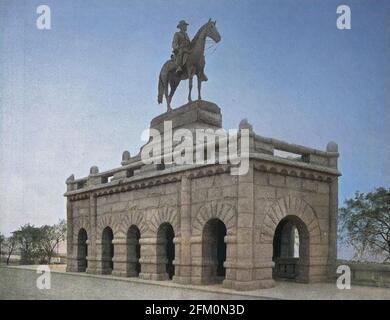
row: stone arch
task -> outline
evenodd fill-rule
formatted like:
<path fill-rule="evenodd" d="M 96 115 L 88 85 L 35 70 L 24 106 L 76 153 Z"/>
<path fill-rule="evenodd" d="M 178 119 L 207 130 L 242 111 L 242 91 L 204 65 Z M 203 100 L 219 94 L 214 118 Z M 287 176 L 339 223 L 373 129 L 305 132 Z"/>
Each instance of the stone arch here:
<path fill-rule="evenodd" d="M 102 274 L 111 274 L 114 268 L 114 246 L 113 241 L 115 237 L 114 233 L 111 227 L 110 226 L 106 226 L 102 231 L 100 237 L 101 235 L 101 262 Z"/>
<path fill-rule="evenodd" d="M 127 273 L 126 271 L 127 276 L 132 277 L 138 277 L 141 270 L 141 265 L 139 261 L 140 257 L 141 257 L 140 252 L 140 245 L 139 241 L 141 233 L 137 225 L 133 224 L 127 229 L 126 240 L 126 265 Z"/>
<path fill-rule="evenodd" d="M 288 215 L 280 221 L 275 231 L 273 242 L 273 255 L 272 259 L 275 264 L 273 271 L 273 279 L 293 279 L 300 282 L 307 282 L 309 278 L 310 254 L 310 236 L 306 225 L 300 218 L 295 215 Z M 297 246 L 298 252 L 294 252 Z"/>
<path fill-rule="evenodd" d="M 236 224 L 236 208 L 231 204 L 226 202 L 220 201 L 215 201 L 203 205 L 199 208 L 197 213 L 192 224 L 192 232 L 193 236 L 200 236 L 202 233 L 205 225 L 209 220 L 214 219 L 218 219 L 222 221 L 225 225 L 227 230 L 227 235 L 234 235 L 236 232 L 235 228 Z"/>
<path fill-rule="evenodd" d="M 317 215 L 314 210 L 306 201 L 301 198 L 295 197 L 290 195 L 274 201 L 274 202 L 270 207 L 263 221 L 260 234 L 260 242 L 265 243 L 273 243 L 274 234 L 279 223 L 287 216 L 295 216 L 301 219 L 307 228 L 310 236 L 310 244 L 317 244 L 321 242 L 321 232 Z"/>
<path fill-rule="evenodd" d="M 80 228 L 78 232 L 77 239 L 77 248 L 76 252 L 77 262 L 77 272 L 85 272 L 88 267 L 88 263 L 87 259 L 88 255 L 88 234 L 85 228 Z"/>
<path fill-rule="evenodd" d="M 159 228 L 163 223 L 169 223 L 173 228 L 175 235 L 178 236 L 179 230 L 179 224 L 178 219 L 177 208 L 175 207 L 165 206 L 163 207 L 158 209 L 151 217 L 149 221 L 148 226 L 151 231 L 154 235 L 156 235 Z"/>
<path fill-rule="evenodd" d="M 157 228 L 156 239 L 157 239 L 156 244 L 156 261 L 160 268 L 159 272 L 165 273 L 168 279 L 172 279 L 175 273 L 174 258 L 175 260 L 175 245 L 174 241 L 175 233 L 173 226 L 168 222 L 164 222 Z"/>
<path fill-rule="evenodd" d="M 97 224 L 97 235 L 101 238 L 103 230 L 107 227 L 111 228 L 113 232 L 114 238 L 118 238 L 120 234 L 121 230 L 121 221 L 120 216 L 115 215 L 111 214 L 103 214 L 98 217 Z"/>
<path fill-rule="evenodd" d="M 87 232 L 88 235 L 91 235 L 90 226 L 89 216 L 80 216 L 80 217 L 74 218 L 73 221 L 73 238 L 76 243 L 77 243 L 77 241 L 79 233 L 80 230 L 83 229 Z"/>
<path fill-rule="evenodd" d="M 142 236 L 142 235 L 147 229 L 146 220 L 145 222 L 144 216 L 141 211 L 136 208 L 137 207 L 133 207 L 128 210 L 128 212 L 122 215 L 120 221 L 120 228 L 118 232 L 121 237 L 126 237 L 128 230 L 132 225 L 137 226 Z"/>
<path fill-rule="evenodd" d="M 221 282 L 225 279 L 226 271 L 224 264 L 226 260 L 227 252 L 227 245 L 225 241 L 225 238 L 227 231 L 225 224 L 218 218 L 212 218 L 205 223 L 202 235 L 202 283 L 210 283 Z"/>

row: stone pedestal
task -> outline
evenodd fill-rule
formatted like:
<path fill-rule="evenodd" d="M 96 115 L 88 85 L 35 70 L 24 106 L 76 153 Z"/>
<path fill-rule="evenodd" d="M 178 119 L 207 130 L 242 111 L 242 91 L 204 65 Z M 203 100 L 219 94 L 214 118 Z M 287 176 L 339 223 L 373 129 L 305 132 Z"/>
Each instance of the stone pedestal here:
<path fill-rule="evenodd" d="M 158 130 L 162 134 L 164 131 L 164 121 L 171 121 L 173 131 L 182 128 L 193 130 L 200 128 L 203 129 L 208 128 L 217 129 L 222 127 L 222 116 L 220 108 L 215 104 L 211 102 L 201 100 L 189 103 L 171 111 L 162 114 L 151 121 L 150 128 Z"/>

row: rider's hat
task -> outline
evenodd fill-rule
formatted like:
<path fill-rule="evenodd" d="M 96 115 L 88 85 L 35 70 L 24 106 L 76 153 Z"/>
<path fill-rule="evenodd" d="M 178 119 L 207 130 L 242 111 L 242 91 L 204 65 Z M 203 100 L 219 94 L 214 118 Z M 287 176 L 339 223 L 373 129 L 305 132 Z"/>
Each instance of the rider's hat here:
<path fill-rule="evenodd" d="M 183 20 L 179 21 L 179 22 L 177 26 L 177 28 L 179 28 L 184 25 L 188 25 L 186 26 L 190 25 L 184 20 Z"/>

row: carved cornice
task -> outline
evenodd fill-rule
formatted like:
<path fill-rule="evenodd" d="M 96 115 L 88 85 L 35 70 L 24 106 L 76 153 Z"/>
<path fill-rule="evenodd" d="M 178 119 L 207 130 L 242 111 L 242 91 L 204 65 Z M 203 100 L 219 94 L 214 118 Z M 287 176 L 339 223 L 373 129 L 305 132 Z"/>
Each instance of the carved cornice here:
<path fill-rule="evenodd" d="M 183 174 L 190 179 L 221 174 L 225 173 L 229 173 L 232 166 L 231 164 L 216 164 L 212 165 L 197 166 L 195 165 L 186 165 L 170 168 L 157 173 L 152 173 L 152 176 L 148 175 L 118 180 L 105 184 L 91 186 L 78 190 L 70 191 L 64 194 L 72 201 L 75 201 L 87 199 L 91 196 L 98 197 L 118 193 L 147 188 L 164 184 L 173 183 L 181 181 Z M 282 159 L 285 162 L 279 162 L 271 161 L 268 158 L 264 159 L 253 159 L 254 163 L 254 169 L 258 171 L 273 173 L 313 180 L 328 182 L 332 182 L 340 175 L 338 171 L 334 169 L 321 167 L 307 164 L 303 164 L 295 161 Z"/>
<path fill-rule="evenodd" d="M 180 172 L 176 172 L 172 173 L 168 172 L 166 174 L 153 177 L 149 177 L 132 181 L 128 181 L 122 180 L 103 185 L 93 186 L 78 190 L 72 191 L 65 193 L 65 196 L 69 197 L 70 201 L 75 201 L 87 199 L 91 196 L 97 197 L 135 190 L 147 188 L 164 184 L 174 183 L 181 181 L 183 174 L 189 179 L 215 175 L 230 172 L 230 165 L 224 164 L 226 165 L 213 165 L 201 167 L 202 168 L 190 166 Z"/>
<path fill-rule="evenodd" d="M 315 170 L 314 168 L 292 167 L 289 165 L 277 164 L 269 162 L 263 161 L 255 161 L 254 164 L 254 170 L 262 172 L 270 173 L 275 174 L 280 174 L 285 176 L 298 177 L 300 178 L 325 182 L 331 182 L 338 178 L 338 175 L 335 173 L 331 174 L 320 171 Z"/>
<path fill-rule="evenodd" d="M 90 198 L 90 193 L 80 193 L 78 194 L 77 194 L 69 196 L 69 200 L 72 201 L 76 201 L 85 200 Z"/>

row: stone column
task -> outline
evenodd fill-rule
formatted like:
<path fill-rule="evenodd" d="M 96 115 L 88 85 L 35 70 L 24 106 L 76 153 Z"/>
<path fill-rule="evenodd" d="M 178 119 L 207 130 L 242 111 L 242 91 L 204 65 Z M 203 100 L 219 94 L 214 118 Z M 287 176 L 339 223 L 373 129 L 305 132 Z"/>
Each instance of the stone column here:
<path fill-rule="evenodd" d="M 98 274 L 104 274 L 104 272 L 102 264 L 102 240 L 100 239 L 96 239 L 95 242 L 95 251 L 96 255 L 95 264 L 96 262 L 95 273 Z M 88 268 L 87 271 L 88 273 Z"/>
<path fill-rule="evenodd" d="M 168 280 L 169 278 L 166 272 L 166 263 L 167 263 L 165 255 L 165 241 L 156 237 L 151 237 L 147 238 L 140 238 L 141 252 L 141 256 L 140 260 L 141 266 L 141 272 L 138 276 L 142 279 L 153 280 Z"/>
<path fill-rule="evenodd" d="M 336 262 L 337 256 L 337 235 L 338 213 L 338 179 L 336 176 L 330 184 L 329 205 L 329 241 L 328 258 L 329 278 L 332 279 L 335 277 Z"/>
<path fill-rule="evenodd" d="M 329 188 L 329 232 L 328 265 L 328 275 L 330 279 L 334 279 L 335 275 L 337 254 L 337 236 L 338 214 L 338 178 L 337 176 L 332 179 Z M 339 155 L 338 150 L 338 145 L 334 142 L 330 141 L 327 145 L 326 149 L 328 154 L 330 155 L 329 160 L 329 166 L 338 169 L 338 159 Z"/>
<path fill-rule="evenodd" d="M 68 197 L 67 199 L 66 209 L 67 211 L 67 264 L 66 271 L 69 272 L 77 272 L 77 247 L 75 252 L 74 248 L 74 243 L 73 216 L 73 212 L 72 203 Z"/>
<path fill-rule="evenodd" d="M 198 285 L 203 284 L 202 277 L 202 271 L 203 273 L 202 266 L 203 268 L 202 259 L 202 235 L 198 235 L 200 236 L 192 236 L 190 239 L 190 244 L 191 272 L 191 284 L 193 284 Z"/>
<path fill-rule="evenodd" d="M 236 278 L 237 275 L 236 270 L 237 265 L 236 261 L 237 255 L 237 237 L 234 235 L 226 235 L 224 239 L 224 241 L 226 244 L 226 260 L 224 263 L 225 268 L 226 272 L 225 278 L 223 282 L 223 286 L 227 288 L 233 288 Z"/>
<path fill-rule="evenodd" d="M 97 239 L 96 235 L 97 219 L 97 199 L 96 195 L 91 194 L 89 200 L 89 215 L 90 227 L 88 231 L 89 232 L 88 237 L 88 258 L 87 256 L 88 266 L 86 272 L 92 274 L 97 273 L 97 266 L 98 262 L 96 241 Z"/>
<path fill-rule="evenodd" d="M 114 276 L 125 277 L 127 276 L 127 239 L 125 238 L 114 238 L 112 242 L 114 246 L 114 253 L 113 262 L 114 270 L 112 271 L 112 275 Z"/>
<path fill-rule="evenodd" d="M 68 256 L 68 260 L 67 271 L 72 272 L 79 272 L 79 261 L 77 253 L 78 251 L 78 246 L 77 241 L 73 241 L 72 249 L 72 253 L 73 252 L 71 256 Z M 70 261 L 70 265 L 69 263 Z"/>
<path fill-rule="evenodd" d="M 250 163 L 247 174 L 238 176 L 238 198 L 237 213 L 236 258 L 234 262 L 233 257 L 227 254 L 227 259 L 225 263 L 226 267 L 226 280 L 222 283 L 226 287 L 231 287 L 237 290 L 249 290 L 257 288 L 257 284 L 254 280 L 253 267 L 253 260 L 254 228 L 254 172 L 253 163 Z"/>
<path fill-rule="evenodd" d="M 175 237 L 175 247 L 176 251 L 175 256 L 175 275 L 172 279 L 176 282 L 184 284 L 189 284 L 191 281 L 191 245 L 190 241 L 191 235 L 191 180 L 184 174 L 181 179 L 181 189 L 180 226 L 180 237 Z"/>

